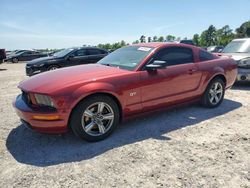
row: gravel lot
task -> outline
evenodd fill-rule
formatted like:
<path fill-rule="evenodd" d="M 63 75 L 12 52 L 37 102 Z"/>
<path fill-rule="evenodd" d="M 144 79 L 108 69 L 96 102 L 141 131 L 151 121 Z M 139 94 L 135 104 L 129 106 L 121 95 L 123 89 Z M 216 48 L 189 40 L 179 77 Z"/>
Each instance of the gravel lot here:
<path fill-rule="evenodd" d="M 197 105 L 179 108 L 174 110 L 164 111 L 142 118 L 138 118 L 122 124 L 109 139 L 96 143 L 88 143 L 78 139 L 71 133 L 63 135 L 45 135 L 33 132 L 22 126 L 12 107 L 12 101 L 19 92 L 16 86 L 21 80 L 26 79 L 24 70 L 25 64 L 4 64 L 0 65 L 0 158 L 0 187 L 97 187 L 221 187 L 250 187 L 250 85 L 238 85 L 227 91 L 224 102 L 218 109 L 205 109 Z"/>

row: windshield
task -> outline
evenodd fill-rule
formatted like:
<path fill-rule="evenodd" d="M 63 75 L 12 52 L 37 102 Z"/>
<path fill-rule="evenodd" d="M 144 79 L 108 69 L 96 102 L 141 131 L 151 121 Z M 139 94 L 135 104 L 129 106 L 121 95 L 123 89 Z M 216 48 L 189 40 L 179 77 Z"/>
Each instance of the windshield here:
<path fill-rule="evenodd" d="M 238 41 L 233 41 L 228 44 L 224 49 L 222 52 L 223 53 L 250 53 L 250 41 L 242 40 Z"/>
<path fill-rule="evenodd" d="M 60 51 L 53 54 L 53 56 L 59 57 L 63 57 L 73 51 L 75 49 L 70 48 L 72 49 L 65 49 Z"/>
<path fill-rule="evenodd" d="M 119 49 L 113 52 L 98 62 L 100 64 L 117 67 L 128 70 L 133 70 L 153 49 L 154 48 L 135 46 L 128 46 Z"/>

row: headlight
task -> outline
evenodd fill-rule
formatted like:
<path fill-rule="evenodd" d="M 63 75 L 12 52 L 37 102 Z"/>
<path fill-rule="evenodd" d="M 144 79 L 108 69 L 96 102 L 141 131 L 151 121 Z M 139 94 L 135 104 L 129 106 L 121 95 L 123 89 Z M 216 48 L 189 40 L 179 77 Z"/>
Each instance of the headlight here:
<path fill-rule="evenodd" d="M 32 66 L 37 67 L 41 67 L 45 65 L 43 64 L 35 64 Z"/>
<path fill-rule="evenodd" d="M 243 59 L 238 62 L 238 66 L 241 67 L 247 68 L 248 66 L 250 69 L 250 58 L 246 58 L 244 59 Z"/>
<path fill-rule="evenodd" d="M 51 98 L 51 97 L 44 95 L 38 94 L 34 94 L 36 101 L 38 105 L 45 106 L 54 107 L 54 104 Z"/>

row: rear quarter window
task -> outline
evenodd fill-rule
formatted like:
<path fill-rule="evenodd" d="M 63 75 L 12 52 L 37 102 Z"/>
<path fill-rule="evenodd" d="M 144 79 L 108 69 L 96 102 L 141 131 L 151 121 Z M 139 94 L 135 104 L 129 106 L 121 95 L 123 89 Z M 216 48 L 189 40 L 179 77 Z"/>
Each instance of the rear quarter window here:
<path fill-rule="evenodd" d="M 199 53 L 199 59 L 202 63 L 202 61 L 207 61 L 215 59 L 215 58 L 212 54 L 202 50 L 200 50 Z"/>

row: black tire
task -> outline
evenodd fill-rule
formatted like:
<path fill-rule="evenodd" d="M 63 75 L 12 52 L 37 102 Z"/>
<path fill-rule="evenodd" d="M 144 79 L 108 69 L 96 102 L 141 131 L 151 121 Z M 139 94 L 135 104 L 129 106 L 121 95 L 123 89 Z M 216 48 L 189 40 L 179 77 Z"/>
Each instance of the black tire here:
<path fill-rule="evenodd" d="M 48 71 L 55 70 L 61 67 L 57 65 L 52 65 L 47 68 Z"/>
<path fill-rule="evenodd" d="M 17 58 L 13 58 L 12 61 L 12 63 L 18 63 L 19 61 L 19 59 Z"/>
<path fill-rule="evenodd" d="M 214 78 L 216 79 L 211 80 L 206 89 L 206 90 L 203 95 L 202 98 L 201 102 L 204 107 L 210 108 L 214 108 L 219 106 L 222 102 L 224 98 L 225 90 L 225 83 L 222 79 L 218 78 Z M 212 89 L 213 91 L 215 90 L 214 88 L 215 84 L 218 84 L 218 87 L 221 87 L 221 96 L 220 96 L 218 92 L 217 94 L 212 92 L 212 95 L 210 92 Z M 216 94 L 218 99 L 219 98 L 219 101 L 216 101 L 215 97 L 213 100 L 212 99 Z M 212 103 L 211 100 L 213 101 Z M 212 96 L 213 94 L 214 96 Z M 219 95 L 220 97 L 218 97 Z M 218 90 L 219 92 L 219 89 Z"/>
<path fill-rule="evenodd" d="M 74 134 L 83 139 L 90 142 L 94 142 L 102 140 L 108 137 L 115 129 L 119 123 L 120 115 L 118 106 L 115 101 L 111 98 L 107 96 L 103 95 L 96 95 L 83 100 L 83 101 L 79 103 L 75 109 L 73 111 L 70 118 L 69 125 L 72 130 Z M 102 120 L 102 123 L 108 121 L 109 123 L 110 121 L 109 126 L 105 127 L 106 131 L 105 133 L 100 133 L 101 132 L 98 124 L 94 118 L 88 117 L 85 116 L 87 109 L 92 106 L 90 105 L 95 105 L 97 102 L 97 106 L 100 103 L 104 104 L 111 108 L 112 108 L 113 115 L 113 119 L 111 120 Z M 96 135 L 89 135 L 91 134 L 85 131 L 85 129 L 91 124 L 95 124 L 93 127 L 94 131 L 96 131 Z M 84 121 L 85 123 L 85 118 L 88 118 L 90 123 L 86 124 L 88 125 L 83 124 Z M 97 112 L 92 111 L 95 116 L 97 116 Z M 97 135 L 98 130 L 100 135 Z M 91 129 L 88 131 L 92 131 Z M 103 117 L 105 116 L 104 114 Z"/>

